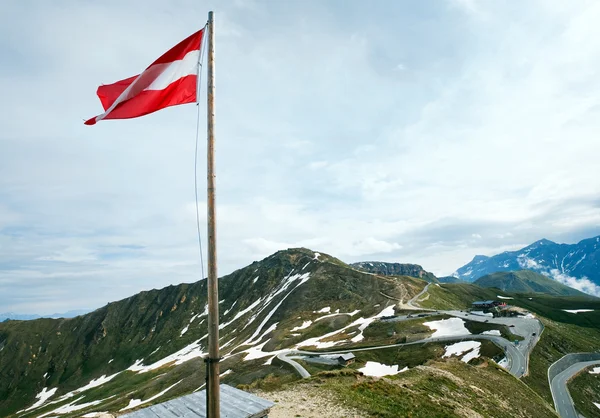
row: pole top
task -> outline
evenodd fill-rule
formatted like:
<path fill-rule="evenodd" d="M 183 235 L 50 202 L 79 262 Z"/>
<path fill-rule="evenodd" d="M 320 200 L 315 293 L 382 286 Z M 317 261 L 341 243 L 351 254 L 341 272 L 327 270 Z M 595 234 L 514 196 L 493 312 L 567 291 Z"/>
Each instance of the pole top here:
<path fill-rule="evenodd" d="M 212 23 L 213 19 L 214 12 L 213 11 L 209 11 L 208 14 L 208 19 L 209 23 Z"/>

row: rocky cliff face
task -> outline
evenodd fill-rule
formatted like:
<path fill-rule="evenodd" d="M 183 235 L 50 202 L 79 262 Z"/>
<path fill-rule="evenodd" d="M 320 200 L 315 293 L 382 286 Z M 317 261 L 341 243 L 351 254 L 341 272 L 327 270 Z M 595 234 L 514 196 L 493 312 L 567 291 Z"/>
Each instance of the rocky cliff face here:
<path fill-rule="evenodd" d="M 362 262 L 352 263 L 351 266 L 357 269 L 371 273 L 387 276 L 406 276 L 420 278 L 429 282 L 437 283 L 438 281 L 436 277 L 431 273 L 424 270 L 422 266 L 416 264 L 394 263 L 370 261 L 368 262 Z"/>

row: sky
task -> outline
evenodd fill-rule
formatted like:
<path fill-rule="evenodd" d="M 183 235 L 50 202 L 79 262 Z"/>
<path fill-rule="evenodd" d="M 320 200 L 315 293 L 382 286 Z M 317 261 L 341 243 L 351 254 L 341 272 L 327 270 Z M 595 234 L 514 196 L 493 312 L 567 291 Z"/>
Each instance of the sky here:
<path fill-rule="evenodd" d="M 194 196 L 194 153 L 197 107 L 192 105 L 173 107 L 142 118 L 85 125 L 82 121 L 101 112 L 95 92 L 97 87 L 137 74 L 165 51 L 204 25 L 208 10 L 215 10 L 218 269 L 221 276 L 285 248 L 303 246 L 349 261 L 372 260 L 417 263 L 438 275 L 448 275 L 479 254 L 490 255 L 523 247 L 540 238 L 569 243 L 600 234 L 600 179 L 597 166 L 600 153 L 600 2 L 594 1 L 531 0 L 526 2 L 460 0 L 363 2 L 347 0 L 116 1 L 66 0 L 54 2 L 14 0 L 0 3 L 0 127 L 0 311 L 41 314 L 96 308 L 144 290 L 201 279 Z M 199 196 L 202 236 L 205 243 L 205 88 L 200 105 Z"/>

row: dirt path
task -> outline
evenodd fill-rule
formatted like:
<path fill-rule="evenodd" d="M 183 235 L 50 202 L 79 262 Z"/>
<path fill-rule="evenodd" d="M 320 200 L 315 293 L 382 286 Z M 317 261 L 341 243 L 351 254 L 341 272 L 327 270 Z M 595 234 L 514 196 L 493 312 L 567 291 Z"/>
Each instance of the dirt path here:
<path fill-rule="evenodd" d="M 310 385 L 297 385 L 291 390 L 285 390 L 273 392 L 265 392 L 259 391 L 254 393 L 259 397 L 270 400 L 276 403 L 269 414 L 269 418 L 325 418 L 362 418 L 367 416 L 359 412 L 350 408 L 346 408 L 326 392 L 323 392 L 321 388 Z"/>

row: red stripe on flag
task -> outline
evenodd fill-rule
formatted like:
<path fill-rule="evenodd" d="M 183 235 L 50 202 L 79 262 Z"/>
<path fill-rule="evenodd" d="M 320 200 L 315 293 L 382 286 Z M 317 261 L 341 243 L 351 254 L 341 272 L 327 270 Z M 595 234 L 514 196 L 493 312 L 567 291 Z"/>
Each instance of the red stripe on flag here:
<path fill-rule="evenodd" d="M 183 77 L 172 83 L 166 88 L 162 90 L 147 90 L 143 91 L 134 97 L 121 103 L 114 108 L 104 119 L 126 119 L 138 117 L 146 115 L 167 107 L 183 104 L 192 103 L 196 102 L 196 93 L 197 75 L 190 75 Z M 84 122 L 87 126 L 96 124 L 96 116 Z"/>
<path fill-rule="evenodd" d="M 203 29 L 191 35 L 187 38 L 168 51 L 152 63 L 148 68 L 153 65 L 167 63 L 174 61 L 183 59 L 185 55 L 191 51 L 200 49 L 204 29 Z"/>
<path fill-rule="evenodd" d="M 109 108 L 112 104 L 139 75 L 137 75 L 126 79 L 121 80 L 109 85 L 103 85 L 98 87 L 97 94 L 100 100 L 105 111 Z"/>

